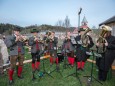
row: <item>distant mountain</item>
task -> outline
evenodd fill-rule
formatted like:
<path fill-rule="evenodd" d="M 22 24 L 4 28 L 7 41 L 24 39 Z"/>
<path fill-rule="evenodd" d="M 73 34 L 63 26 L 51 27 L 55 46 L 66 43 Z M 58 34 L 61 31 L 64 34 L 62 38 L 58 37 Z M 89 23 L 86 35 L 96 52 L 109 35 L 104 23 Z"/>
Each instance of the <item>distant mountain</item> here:
<path fill-rule="evenodd" d="M 72 27 L 68 28 L 57 26 L 48 25 L 44 24 L 39 26 L 35 25 L 25 26 L 27 27 L 21 27 L 17 25 L 9 24 L 5 24 L 1 23 L 0 26 L 0 34 L 2 34 L 3 33 L 9 35 L 7 34 L 12 34 L 12 30 L 17 27 L 19 27 L 21 29 L 21 33 L 31 33 L 29 32 L 33 29 L 38 29 L 40 31 L 50 31 L 48 30 L 53 31 L 61 32 L 68 31 L 72 31 L 70 32 L 74 31 L 75 27 Z"/>

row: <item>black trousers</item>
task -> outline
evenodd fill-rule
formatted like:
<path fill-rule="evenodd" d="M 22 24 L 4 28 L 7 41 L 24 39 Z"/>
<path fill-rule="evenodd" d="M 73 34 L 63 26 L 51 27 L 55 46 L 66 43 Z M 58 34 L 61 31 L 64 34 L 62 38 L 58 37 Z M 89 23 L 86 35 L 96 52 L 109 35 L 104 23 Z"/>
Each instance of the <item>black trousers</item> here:
<path fill-rule="evenodd" d="M 40 62 L 40 57 L 39 52 L 35 52 L 37 53 L 31 53 L 32 59 L 32 63 L 36 63 L 34 62 L 36 61 Z"/>
<path fill-rule="evenodd" d="M 98 76 L 99 80 L 104 81 L 106 80 L 108 71 L 106 71 L 99 69 Z"/>

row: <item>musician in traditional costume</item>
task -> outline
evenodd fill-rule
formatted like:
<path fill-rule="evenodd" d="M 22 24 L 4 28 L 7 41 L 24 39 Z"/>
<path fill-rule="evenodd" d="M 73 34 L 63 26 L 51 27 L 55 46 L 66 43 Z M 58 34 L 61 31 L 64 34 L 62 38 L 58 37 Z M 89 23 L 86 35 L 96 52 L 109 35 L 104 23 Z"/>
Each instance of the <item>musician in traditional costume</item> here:
<path fill-rule="evenodd" d="M 68 63 L 72 66 L 74 66 L 74 58 L 75 60 L 74 55 L 74 49 L 75 49 L 72 43 L 71 38 L 71 34 L 68 30 L 68 32 L 66 32 L 66 36 L 63 43 L 62 47 L 64 56 L 66 55 L 68 59 Z"/>
<path fill-rule="evenodd" d="M 111 34 L 112 28 L 108 26 L 104 25 L 103 25 L 99 27 L 103 30 L 102 31 L 98 40 L 97 41 L 97 45 L 96 43 L 97 47 L 97 53 L 101 54 L 102 57 L 98 58 L 97 57 L 96 63 L 99 69 L 98 74 L 98 76 L 99 80 L 104 81 L 106 80 L 108 71 L 109 71 L 113 62 L 115 58 L 115 53 L 114 55 L 115 51 L 115 36 L 112 36 Z"/>
<path fill-rule="evenodd" d="M 43 48 L 43 43 L 41 42 L 39 37 L 38 34 L 39 31 L 37 29 L 33 29 L 31 32 L 33 36 L 29 38 L 29 42 L 28 43 L 30 47 L 31 45 L 31 51 L 32 61 L 32 65 L 31 63 L 33 76 L 32 78 L 33 80 L 37 78 L 34 76 L 36 70 L 39 71 L 40 69 L 40 53 Z"/>
<path fill-rule="evenodd" d="M 89 50 L 94 44 L 91 37 L 90 36 L 86 34 L 88 33 L 90 30 L 89 28 L 86 28 L 84 29 L 84 28 L 80 28 L 80 30 L 79 30 L 79 35 L 78 36 L 76 36 L 75 40 L 76 40 L 77 45 L 76 45 L 76 60 L 77 60 L 77 68 L 78 70 L 84 70 L 84 65 L 85 65 L 85 63 L 88 57 L 90 56 L 85 53 L 90 50 Z M 86 43 L 84 43 L 84 40 Z M 86 41 L 85 40 L 86 40 Z"/>
<path fill-rule="evenodd" d="M 58 67 L 58 63 L 57 50 L 58 39 L 59 38 L 55 37 L 55 32 L 48 32 L 50 35 L 46 37 L 47 47 L 47 49 L 50 55 L 50 65 L 52 65 L 55 61 Z"/>
<path fill-rule="evenodd" d="M 13 32 L 14 32 L 12 36 L 6 37 L 5 41 L 6 45 L 9 50 L 10 60 L 10 66 L 8 74 L 9 76 L 9 84 L 12 84 L 13 82 L 13 77 L 14 71 L 16 64 L 17 60 L 19 63 L 17 73 L 17 75 L 19 79 L 23 79 L 22 74 L 23 67 L 24 55 L 25 51 L 24 46 L 25 45 L 23 37 L 20 33 L 20 28 L 16 27 Z"/>

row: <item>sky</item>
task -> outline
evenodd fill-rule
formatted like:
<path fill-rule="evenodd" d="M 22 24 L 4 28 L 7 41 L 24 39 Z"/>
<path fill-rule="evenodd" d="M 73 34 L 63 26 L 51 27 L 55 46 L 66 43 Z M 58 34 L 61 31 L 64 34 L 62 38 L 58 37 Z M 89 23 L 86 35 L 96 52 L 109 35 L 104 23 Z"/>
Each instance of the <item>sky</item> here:
<path fill-rule="evenodd" d="M 68 16 L 70 20 L 71 26 L 76 27 L 78 26 L 78 11 L 81 6 L 82 10 L 82 11 L 80 16 L 81 22 L 84 16 L 85 16 L 88 22 L 88 26 L 91 27 L 95 26 L 98 27 L 98 25 L 102 22 L 115 15 L 115 0 L 0 0 L 0 23 L 8 23 L 17 25 L 21 26 L 25 27 L 23 26 L 35 25 L 35 24 L 39 25 L 43 24 L 56 25 L 57 21 L 60 20 L 64 20 L 66 16 Z"/>

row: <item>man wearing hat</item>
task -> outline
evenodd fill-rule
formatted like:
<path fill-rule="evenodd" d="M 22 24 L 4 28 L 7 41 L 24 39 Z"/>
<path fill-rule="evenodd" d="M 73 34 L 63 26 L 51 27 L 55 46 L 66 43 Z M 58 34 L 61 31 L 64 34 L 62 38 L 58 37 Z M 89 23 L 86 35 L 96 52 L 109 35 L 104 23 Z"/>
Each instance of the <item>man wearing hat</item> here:
<path fill-rule="evenodd" d="M 109 71 L 113 62 L 115 58 L 115 53 L 114 55 L 115 51 L 115 37 L 111 35 L 112 28 L 108 26 L 104 25 L 103 25 L 99 27 L 103 27 L 101 28 L 106 30 L 104 31 L 108 31 L 104 34 L 104 38 L 105 40 L 104 45 L 106 49 L 105 52 L 101 53 L 102 57 L 97 59 L 96 62 L 99 69 L 98 74 L 98 76 L 99 80 L 104 81 L 106 80 L 108 71 Z M 97 44 L 97 51 L 99 48 L 101 44 L 102 46 L 102 43 L 98 41 L 97 40 L 96 46 Z"/>
<path fill-rule="evenodd" d="M 64 56 L 67 56 L 68 61 L 69 65 L 71 65 L 73 68 L 74 64 L 74 49 L 75 49 L 72 42 L 71 37 L 71 33 L 72 32 L 68 31 L 66 32 L 66 36 L 63 42 L 63 45 L 62 45 Z"/>
<path fill-rule="evenodd" d="M 40 67 L 40 52 L 43 48 L 43 44 L 39 41 L 40 39 L 38 36 L 38 32 L 40 32 L 36 29 L 33 29 L 31 32 L 33 36 L 29 38 L 29 42 L 28 43 L 30 47 L 31 45 L 31 49 L 32 63 L 32 71 L 33 75 L 32 80 L 36 79 L 34 75 L 36 70 L 39 71 Z"/>
<path fill-rule="evenodd" d="M 80 28 L 79 30 L 79 34 L 75 39 L 77 44 L 76 47 L 76 53 L 77 67 L 78 70 L 83 70 L 84 68 L 85 63 L 88 57 L 90 57 L 86 54 L 86 50 L 87 52 L 94 44 L 91 37 L 89 35 L 85 34 L 87 27 L 86 29 L 84 28 Z M 86 35 L 87 36 L 89 40 L 88 41 L 87 46 L 83 46 L 83 42 L 82 37 L 83 36 Z"/>
<path fill-rule="evenodd" d="M 18 78 L 21 79 L 23 78 L 21 74 L 22 74 L 23 67 L 24 55 L 24 46 L 25 44 L 22 40 L 21 42 L 22 38 L 20 32 L 20 27 L 19 29 L 18 27 L 13 30 L 13 35 L 8 37 L 6 37 L 5 42 L 6 45 L 9 50 L 10 60 L 10 64 L 11 62 L 8 74 L 9 76 L 9 84 L 12 84 L 13 82 L 13 77 L 14 71 L 16 64 L 17 60 L 19 62 L 17 74 Z"/>

